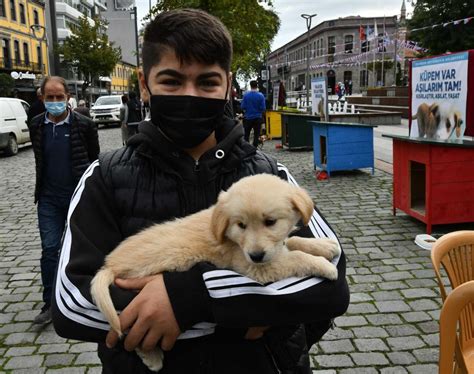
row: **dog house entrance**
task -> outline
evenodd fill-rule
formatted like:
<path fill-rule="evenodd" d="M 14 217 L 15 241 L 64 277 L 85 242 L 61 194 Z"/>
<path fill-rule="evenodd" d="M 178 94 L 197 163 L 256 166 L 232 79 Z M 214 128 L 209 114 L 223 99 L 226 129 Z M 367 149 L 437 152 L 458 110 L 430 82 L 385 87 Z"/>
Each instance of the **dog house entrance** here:
<path fill-rule="evenodd" d="M 320 142 L 320 159 L 321 165 L 322 167 L 326 167 L 327 161 L 326 141 L 326 137 L 321 135 L 319 140 Z"/>
<path fill-rule="evenodd" d="M 425 215 L 425 211 L 426 207 L 425 204 L 426 198 L 425 194 L 426 188 L 426 165 L 424 164 L 413 161 L 410 161 L 410 187 L 411 197 L 410 206 L 411 210 L 415 211 L 420 214 Z"/>

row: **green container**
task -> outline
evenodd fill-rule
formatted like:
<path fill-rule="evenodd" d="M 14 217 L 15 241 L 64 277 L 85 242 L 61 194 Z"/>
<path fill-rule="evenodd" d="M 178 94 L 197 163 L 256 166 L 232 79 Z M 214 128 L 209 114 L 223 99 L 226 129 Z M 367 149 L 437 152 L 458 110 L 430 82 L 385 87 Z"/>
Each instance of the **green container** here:
<path fill-rule="evenodd" d="M 312 125 L 308 121 L 319 121 L 321 117 L 317 116 L 304 114 L 283 113 L 281 114 L 282 120 L 282 145 L 290 149 L 313 149 L 313 142 Z"/>

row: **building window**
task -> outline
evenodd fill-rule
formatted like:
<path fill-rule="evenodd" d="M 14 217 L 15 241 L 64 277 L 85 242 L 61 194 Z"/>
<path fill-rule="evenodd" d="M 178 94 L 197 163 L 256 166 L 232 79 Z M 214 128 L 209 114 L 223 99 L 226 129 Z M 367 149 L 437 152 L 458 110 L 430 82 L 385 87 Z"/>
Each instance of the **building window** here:
<path fill-rule="evenodd" d="M 345 53 L 353 53 L 353 39 L 354 39 L 353 35 L 346 35 L 345 38 Z"/>
<path fill-rule="evenodd" d="M 323 39 L 322 37 L 320 40 L 320 55 L 323 55 L 324 54 Z"/>
<path fill-rule="evenodd" d="M 9 39 L 2 39 L 2 46 L 3 60 L 3 64 L 5 67 L 6 68 L 11 68 L 11 61 L 10 52 Z"/>
<path fill-rule="evenodd" d="M 35 10 L 33 11 L 34 23 L 35 25 L 39 25 L 39 14 L 37 10 Z"/>
<path fill-rule="evenodd" d="M 367 70 L 361 70 L 360 73 L 360 86 L 363 87 L 367 87 L 368 85 L 368 77 Z"/>
<path fill-rule="evenodd" d="M 19 4 L 20 14 L 20 21 L 22 24 L 26 24 L 25 7 L 25 5 L 23 4 Z"/>
<path fill-rule="evenodd" d="M 363 53 L 369 52 L 370 50 L 370 41 L 365 40 L 361 42 L 361 49 Z"/>
<path fill-rule="evenodd" d="M 30 61 L 29 54 L 29 48 L 27 43 L 23 43 L 23 52 L 25 65 L 29 65 Z"/>
<path fill-rule="evenodd" d="M 43 71 L 42 52 L 40 44 L 39 46 L 38 44 L 37 48 L 38 64 L 41 71 Z"/>
<path fill-rule="evenodd" d="M 11 20 L 13 21 L 17 21 L 17 15 L 16 11 L 15 0 L 10 0 L 10 6 Z"/>
<path fill-rule="evenodd" d="M 332 36 L 328 37 L 328 54 L 334 54 L 335 52 L 335 36 Z"/>
<path fill-rule="evenodd" d="M 0 17 L 6 17 L 5 4 L 5 0 L 0 0 Z"/>
<path fill-rule="evenodd" d="M 21 63 L 20 48 L 19 43 L 18 41 L 14 41 L 14 52 L 15 60 L 16 64 L 20 64 Z"/>

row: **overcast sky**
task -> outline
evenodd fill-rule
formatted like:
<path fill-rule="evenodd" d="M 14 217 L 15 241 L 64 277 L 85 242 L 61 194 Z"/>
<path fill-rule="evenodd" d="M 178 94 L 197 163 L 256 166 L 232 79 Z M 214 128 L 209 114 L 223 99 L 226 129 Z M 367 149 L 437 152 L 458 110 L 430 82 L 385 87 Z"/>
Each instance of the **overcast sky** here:
<path fill-rule="evenodd" d="M 391 16 L 400 14 L 402 0 L 273 0 L 274 5 L 274 9 L 280 17 L 281 23 L 280 30 L 275 38 L 272 46 L 272 50 L 280 47 L 306 31 L 306 22 L 300 15 L 304 13 L 311 14 L 317 13 L 317 17 L 313 18 L 312 27 L 326 20 L 353 15 L 359 15 L 364 17 L 379 16 Z M 149 0 L 137 0 L 138 16 L 140 21 L 148 12 L 149 4 Z M 407 0 L 407 12 L 410 13 L 413 9 Z M 152 0 L 150 4 L 156 3 Z"/>

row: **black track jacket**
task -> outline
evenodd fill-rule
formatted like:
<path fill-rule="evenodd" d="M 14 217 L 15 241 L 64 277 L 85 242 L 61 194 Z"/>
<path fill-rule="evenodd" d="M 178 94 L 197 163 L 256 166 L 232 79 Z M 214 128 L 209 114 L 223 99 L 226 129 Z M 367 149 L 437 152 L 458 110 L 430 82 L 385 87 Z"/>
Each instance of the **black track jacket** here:
<path fill-rule="evenodd" d="M 245 142 L 241 126 L 230 120 L 225 120 L 216 133 L 218 145 L 207 152 L 196 162 L 188 155 L 175 148 L 151 122 L 142 122 L 139 127 L 139 133 L 130 139 L 127 147 L 101 155 L 84 174 L 72 198 L 68 216 L 68 222 L 59 264 L 53 303 L 53 320 L 56 331 L 64 337 L 99 343 L 99 353 L 105 373 L 150 373 L 135 353 L 128 353 L 120 346 L 110 350 L 105 347 L 104 341 L 109 325 L 93 303 L 90 294 L 90 282 L 108 254 L 125 238 L 154 223 L 191 214 L 214 204 L 220 191 L 228 189 L 231 184 L 245 176 L 260 173 L 270 173 L 279 175 L 290 183 L 297 184 L 287 169 Z M 285 279 L 271 284 L 262 285 L 230 270 L 219 269 L 208 263 L 200 263 L 187 272 L 164 274 L 164 280 L 177 321 L 183 332 L 172 351 L 166 352 L 162 374 L 173 373 L 225 374 L 310 373 L 306 342 L 310 345 L 327 331 L 329 320 L 345 313 L 349 302 L 349 294 L 345 276 L 345 258 L 343 253 L 336 261 L 339 272 L 339 280 L 330 281 L 314 277 Z M 308 227 L 302 228 L 294 235 L 338 238 L 319 212 L 315 211 Z M 116 308 L 121 311 L 134 297 L 135 293 L 112 286 L 111 293 Z M 264 338 L 253 341 L 243 339 L 246 329 L 252 326 L 272 326 Z"/>

